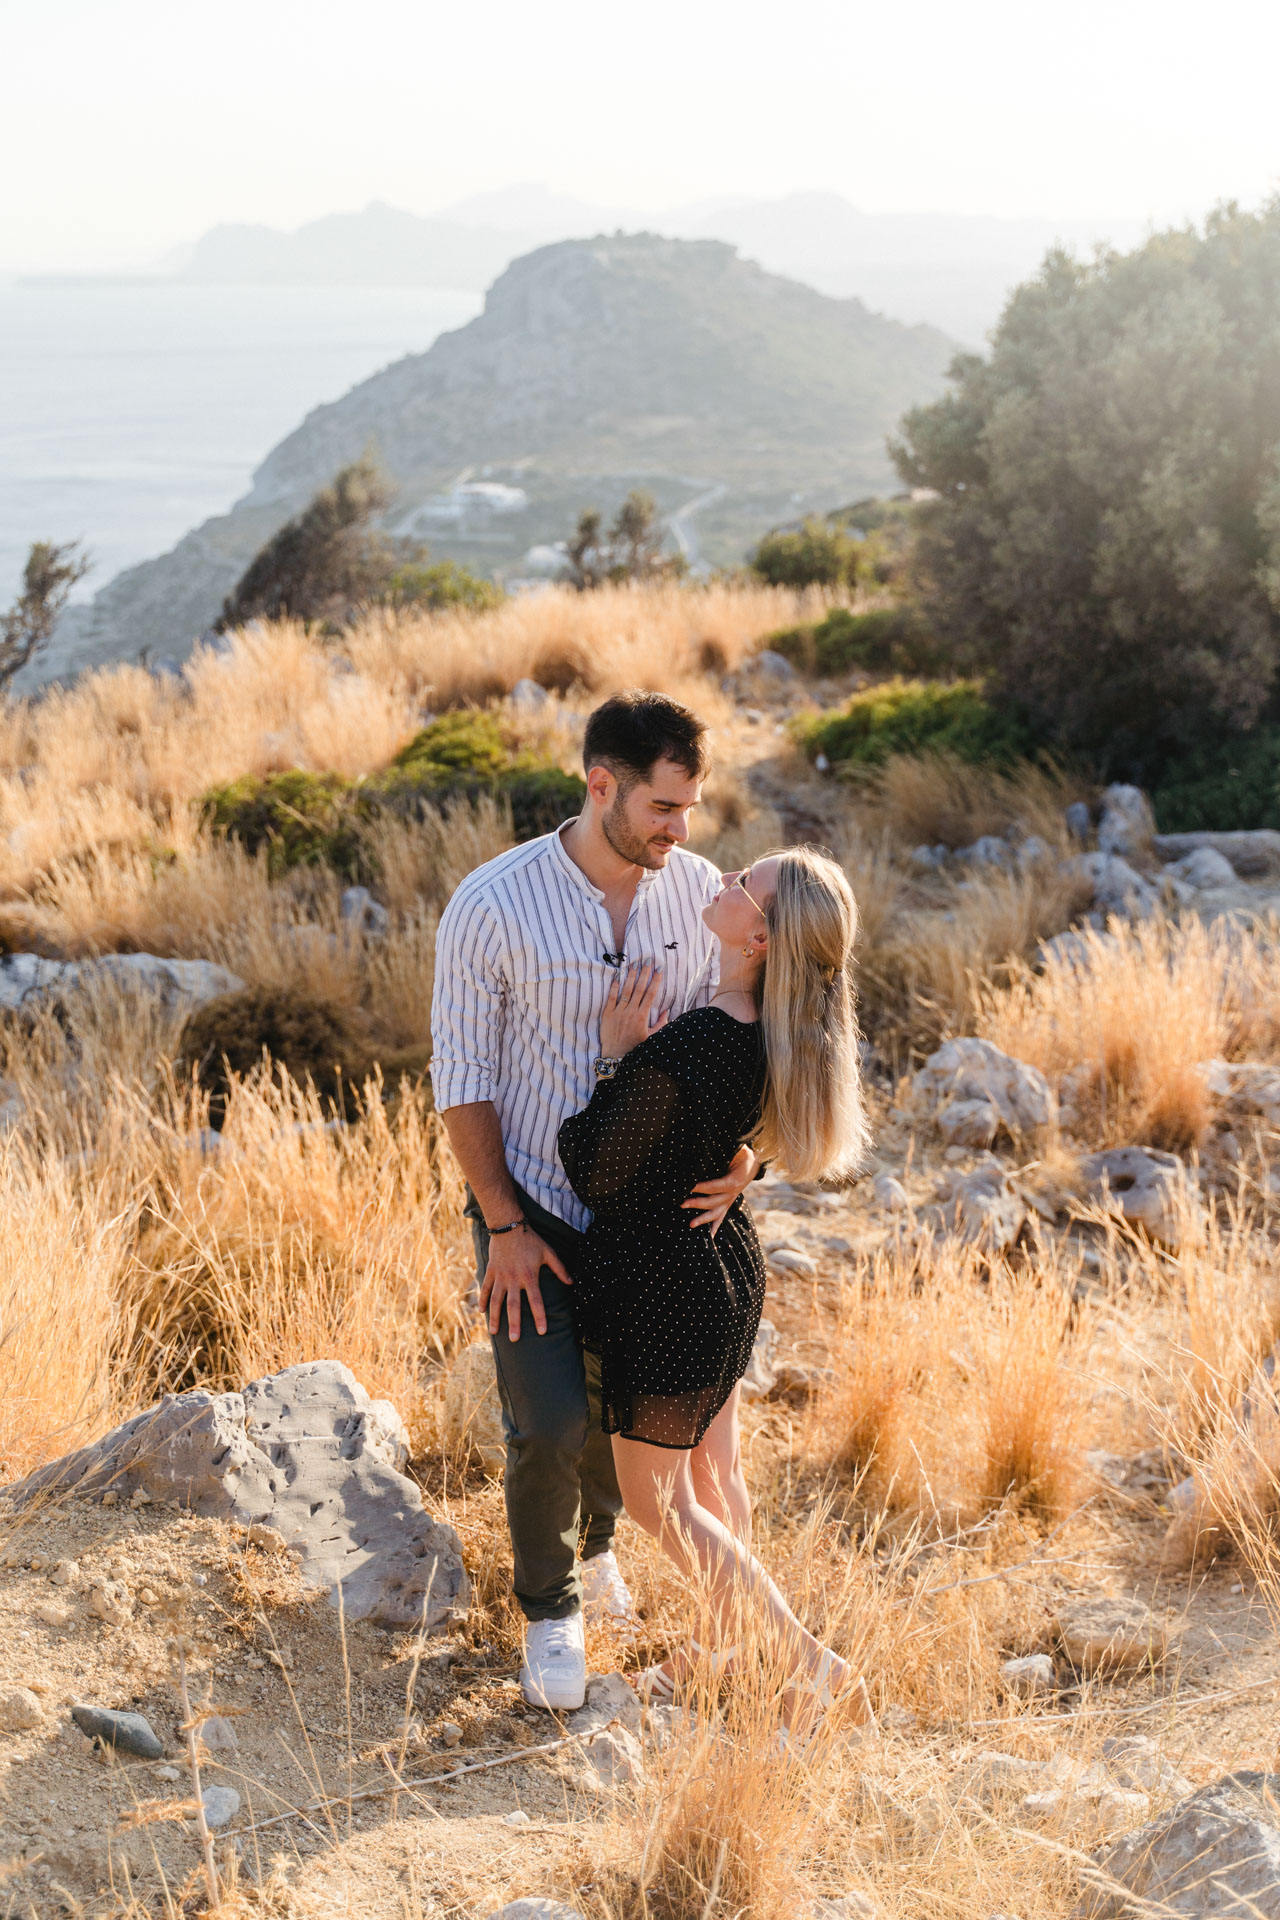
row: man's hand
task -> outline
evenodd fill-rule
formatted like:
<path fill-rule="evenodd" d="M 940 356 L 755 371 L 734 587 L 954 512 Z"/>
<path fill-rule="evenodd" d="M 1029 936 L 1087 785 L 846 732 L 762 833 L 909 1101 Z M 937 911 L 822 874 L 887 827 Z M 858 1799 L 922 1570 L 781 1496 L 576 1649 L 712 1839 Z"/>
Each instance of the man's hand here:
<path fill-rule="evenodd" d="M 526 1295 L 537 1333 L 544 1334 L 547 1326 L 539 1279 L 540 1267 L 547 1266 L 568 1286 L 573 1283 L 559 1256 L 530 1228 L 525 1227 L 490 1238 L 487 1267 L 480 1295 L 480 1311 L 487 1311 L 490 1334 L 498 1334 L 504 1303 L 506 1308 L 509 1339 L 514 1343 L 521 1337 L 522 1295 Z"/>
<path fill-rule="evenodd" d="M 714 1236 L 733 1202 L 754 1179 L 760 1161 L 749 1146 L 743 1145 L 738 1151 L 724 1176 L 702 1181 L 694 1188 L 690 1197 L 681 1204 L 683 1209 L 692 1211 L 691 1227 L 709 1225 Z"/>

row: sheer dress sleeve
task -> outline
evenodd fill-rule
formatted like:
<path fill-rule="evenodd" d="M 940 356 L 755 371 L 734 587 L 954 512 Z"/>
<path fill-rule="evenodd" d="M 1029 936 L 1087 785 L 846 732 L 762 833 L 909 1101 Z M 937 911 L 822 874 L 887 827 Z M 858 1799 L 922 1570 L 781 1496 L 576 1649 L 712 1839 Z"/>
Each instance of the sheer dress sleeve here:
<path fill-rule="evenodd" d="M 648 1052 L 653 1042 L 647 1042 L 624 1058 L 614 1079 L 599 1082 L 587 1107 L 564 1122 L 559 1133 L 559 1154 L 575 1193 L 600 1221 L 626 1213 L 644 1191 L 652 1201 L 667 1157 L 663 1152 L 681 1128 L 683 1100 L 680 1084 L 665 1060 Z"/>

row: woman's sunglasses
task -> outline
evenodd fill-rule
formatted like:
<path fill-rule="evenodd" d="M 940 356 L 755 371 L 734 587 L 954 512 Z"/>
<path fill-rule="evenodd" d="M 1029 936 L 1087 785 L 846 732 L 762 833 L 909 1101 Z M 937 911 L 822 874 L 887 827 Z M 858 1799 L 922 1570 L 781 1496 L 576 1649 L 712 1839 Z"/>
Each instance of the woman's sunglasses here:
<path fill-rule="evenodd" d="M 750 893 L 746 885 L 746 878 L 752 870 L 748 867 L 737 874 L 731 883 L 731 887 L 738 887 L 763 919 L 767 919 L 764 910 Z"/>

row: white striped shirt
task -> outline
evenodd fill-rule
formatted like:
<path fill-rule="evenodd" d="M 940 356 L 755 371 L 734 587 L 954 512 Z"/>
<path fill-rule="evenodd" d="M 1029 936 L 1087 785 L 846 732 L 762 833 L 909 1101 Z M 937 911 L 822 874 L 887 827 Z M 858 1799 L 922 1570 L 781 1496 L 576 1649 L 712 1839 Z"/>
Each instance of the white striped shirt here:
<path fill-rule="evenodd" d="M 558 1218 L 583 1229 L 591 1218 L 570 1187 L 556 1152 L 560 1123 L 591 1099 L 604 1001 L 616 969 L 603 957 L 615 948 L 605 897 L 567 855 L 558 831 L 512 849 L 472 872 L 456 890 L 442 917 L 438 931 L 432 1013 L 432 1082 L 437 1110 L 490 1100 L 497 1110 L 510 1173 L 517 1184 Z M 658 1006 L 673 1017 L 708 999 L 716 974 L 713 938 L 702 923 L 702 909 L 719 889 L 721 875 L 709 861 L 675 846 L 662 870 L 642 872 L 626 927 L 625 962 L 656 961 L 663 973 Z"/>

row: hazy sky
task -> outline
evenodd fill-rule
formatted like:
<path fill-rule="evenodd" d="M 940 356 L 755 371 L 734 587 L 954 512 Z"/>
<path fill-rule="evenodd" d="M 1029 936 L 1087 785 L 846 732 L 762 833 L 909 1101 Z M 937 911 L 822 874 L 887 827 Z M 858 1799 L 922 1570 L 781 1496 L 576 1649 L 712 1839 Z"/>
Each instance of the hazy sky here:
<path fill-rule="evenodd" d="M 158 0 L 1 0 L 0 268 L 136 264 L 224 219 L 286 225 L 378 198 L 424 213 L 468 192 L 530 180 L 596 200 L 653 208 L 716 195 L 774 196 L 805 187 L 839 190 L 864 209 L 1182 218 L 1229 196 L 1253 204 L 1280 185 L 1280 117 L 1275 102 L 1280 10 L 1273 0 L 1058 0 L 774 0 L 648 0 L 632 7 L 568 0 L 223 0 L 206 7 Z"/>

